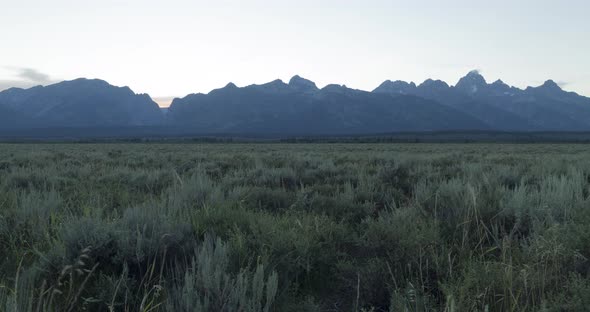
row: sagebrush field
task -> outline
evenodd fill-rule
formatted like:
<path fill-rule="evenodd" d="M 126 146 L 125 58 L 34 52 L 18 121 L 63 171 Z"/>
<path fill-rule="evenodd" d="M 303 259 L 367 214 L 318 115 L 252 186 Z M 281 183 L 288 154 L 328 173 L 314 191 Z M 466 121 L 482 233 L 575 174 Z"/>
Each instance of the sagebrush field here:
<path fill-rule="evenodd" d="M 587 311 L 590 302 L 590 145 L 411 144 L 1 144 L 0 149 L 0 311 L 484 311 Z"/>

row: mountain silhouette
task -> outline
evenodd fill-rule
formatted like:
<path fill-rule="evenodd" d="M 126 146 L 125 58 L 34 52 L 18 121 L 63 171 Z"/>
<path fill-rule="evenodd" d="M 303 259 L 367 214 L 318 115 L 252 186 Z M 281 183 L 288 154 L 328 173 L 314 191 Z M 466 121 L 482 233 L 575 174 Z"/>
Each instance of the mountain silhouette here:
<path fill-rule="evenodd" d="M 485 79 L 478 71 L 475 70 L 468 73 L 465 77 L 461 78 L 455 86 L 456 89 L 464 93 L 469 94 L 474 94 L 479 92 L 479 91 L 487 89 L 488 85 Z"/>
<path fill-rule="evenodd" d="M 471 71 L 453 86 L 441 80 L 428 79 L 418 85 L 413 82 L 386 80 L 371 92 L 353 89 L 344 85 L 330 84 L 320 89 L 314 82 L 296 75 L 286 83 L 279 79 L 263 84 L 239 87 L 232 83 L 206 94 L 200 93 L 174 99 L 170 107 L 163 110 L 146 94 L 136 94 L 127 87 L 116 87 L 97 79 L 79 79 L 25 89 L 13 88 L 0 92 L 0 130 L 63 127 L 93 127 L 104 128 L 157 126 L 161 128 L 207 134 L 270 134 L 277 135 L 368 134 L 394 132 L 444 131 L 457 130 L 516 131 L 590 131 L 590 99 L 572 92 L 567 92 L 551 79 L 539 86 L 522 89 L 510 86 L 501 80 L 490 83 L 477 71 Z"/>
<path fill-rule="evenodd" d="M 4 110 L 8 110 L 25 118 L 31 127 L 82 127 L 113 126 L 141 126 L 162 124 L 164 120 L 162 113 L 157 104 L 146 94 L 136 94 L 127 87 L 115 87 L 102 80 L 78 79 L 71 81 L 66 81 L 44 87 L 39 86 L 28 89 L 11 88 L 0 93 L 0 105 Z"/>
<path fill-rule="evenodd" d="M 179 126 L 193 129 L 200 132 L 223 133 L 274 133 L 297 134 L 343 134 L 372 133 L 398 131 L 432 131 L 453 129 L 458 125 L 465 129 L 489 129 L 486 124 L 468 115 L 430 100 L 414 96 L 393 97 L 386 95 L 351 89 L 340 85 L 329 85 L 320 90 L 310 81 L 295 75 L 287 85 L 278 80 L 267 84 L 239 88 L 232 85 L 206 94 L 194 94 L 172 102 L 167 115 L 169 125 Z"/>
<path fill-rule="evenodd" d="M 530 87 L 524 90 L 509 86 L 500 80 L 489 85 L 483 76 L 477 71 L 471 71 L 465 77 L 461 78 L 455 86 L 451 86 L 441 81 L 429 79 L 415 88 L 406 88 L 402 90 L 406 93 L 434 100 L 468 114 L 486 123 L 493 129 L 503 131 L 590 131 L 590 99 L 571 92 L 565 92 L 554 82 L 550 80 L 538 87 Z M 393 96 L 400 93 L 400 86 L 404 86 L 403 82 L 399 82 L 395 85 L 386 82 L 372 92 L 379 93 L 385 93 Z"/>
<path fill-rule="evenodd" d="M 303 78 L 297 75 L 296 75 L 290 79 L 289 84 L 292 90 L 304 93 L 311 93 L 316 92 L 319 90 L 315 83 L 309 80 Z"/>

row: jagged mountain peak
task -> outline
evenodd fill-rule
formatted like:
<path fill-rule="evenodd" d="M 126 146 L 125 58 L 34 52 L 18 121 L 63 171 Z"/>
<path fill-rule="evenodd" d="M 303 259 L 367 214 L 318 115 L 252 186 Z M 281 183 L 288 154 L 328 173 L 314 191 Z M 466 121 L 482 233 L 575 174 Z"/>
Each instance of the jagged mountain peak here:
<path fill-rule="evenodd" d="M 391 80 L 385 80 L 380 86 L 386 87 L 393 86 L 407 86 L 414 87 L 417 85 L 413 82 L 409 82 L 398 80 L 393 81 Z"/>
<path fill-rule="evenodd" d="M 295 75 L 290 79 L 289 84 L 290 87 L 298 91 L 304 92 L 315 91 L 319 90 L 314 82 L 310 80 L 300 77 L 299 75 Z"/>
<path fill-rule="evenodd" d="M 514 95 L 514 92 L 516 92 L 519 90 L 513 88 L 499 79 L 494 82 L 493 83 L 488 85 L 487 88 L 490 94 L 497 96 L 506 95 Z"/>
<path fill-rule="evenodd" d="M 97 79 L 78 78 L 70 81 L 64 81 L 46 86 L 27 89 L 22 89 L 18 92 L 0 92 L 0 102 L 4 102 L 6 106 L 12 108 L 37 127 L 87 127 L 134 126 L 157 125 L 162 123 L 163 119 L 158 106 L 147 94 L 136 94 L 127 86 L 122 87 L 114 86 L 103 80 Z"/>
<path fill-rule="evenodd" d="M 481 74 L 480 70 L 476 69 L 475 69 L 468 72 L 465 77 L 474 77 L 480 79 L 478 78 L 483 78 L 482 74 Z"/>
<path fill-rule="evenodd" d="M 492 83 L 492 85 L 502 85 L 509 86 L 500 79 L 497 80 Z"/>
<path fill-rule="evenodd" d="M 428 79 L 418 86 L 412 82 L 386 80 L 371 92 L 353 89 L 343 85 L 331 84 L 319 90 L 314 82 L 296 75 L 291 78 L 288 84 L 279 79 L 263 84 L 240 88 L 232 83 L 206 94 L 191 95 L 174 100 L 166 120 L 170 126 L 193 127 L 206 131 L 280 131 L 287 128 L 292 131 L 357 133 L 375 131 L 453 129 L 489 129 L 519 131 L 586 131 L 590 130 L 590 99 L 561 89 L 555 81 L 549 80 L 540 86 L 523 90 L 510 86 L 499 80 L 489 84 L 479 72 L 473 71 L 462 78 L 456 86 L 449 86 L 445 81 Z M 0 105 L 5 111 L 4 115 L 16 120 L 13 126 L 27 123 L 39 127 L 94 127 L 159 125 L 163 120 L 162 112 L 147 94 L 134 94 L 130 88 L 112 86 L 103 80 L 81 78 L 51 85 L 27 89 L 14 88 L 0 92 Z M 432 121 L 439 123 L 432 127 Z"/>
<path fill-rule="evenodd" d="M 304 78 L 299 75 L 295 75 L 290 79 L 289 84 L 303 82 L 312 82 L 309 80 Z"/>
<path fill-rule="evenodd" d="M 345 92 L 348 88 L 344 85 L 333 84 L 329 84 L 320 90 L 335 93 L 341 93 Z"/>
<path fill-rule="evenodd" d="M 455 87 L 459 90 L 471 94 L 473 94 L 487 87 L 487 83 L 485 79 L 478 70 L 472 70 L 465 76 L 459 80 Z"/>
<path fill-rule="evenodd" d="M 390 80 L 386 80 L 380 85 L 372 91 L 375 93 L 399 94 L 412 94 L 416 88 L 416 84 L 413 82 L 408 83 L 408 82 L 398 80 L 394 81 Z"/>
<path fill-rule="evenodd" d="M 211 90 L 209 93 L 210 94 L 216 94 L 223 93 L 229 91 L 239 90 L 240 88 L 236 86 L 233 82 L 230 82 L 223 87 Z"/>
<path fill-rule="evenodd" d="M 449 85 L 445 82 L 441 80 L 426 79 L 423 83 L 418 86 L 420 88 L 427 88 L 444 89 L 449 88 Z"/>
<path fill-rule="evenodd" d="M 546 89 L 558 91 L 562 91 L 561 87 L 554 81 L 552 80 L 547 80 L 539 87 Z"/>
<path fill-rule="evenodd" d="M 267 88 L 270 87 L 281 87 L 288 86 L 280 79 L 276 79 L 270 82 L 258 85 L 251 85 L 251 86 Z"/>
<path fill-rule="evenodd" d="M 534 92 L 538 93 L 540 92 L 545 94 L 554 93 L 558 93 L 565 92 L 556 82 L 550 79 L 546 81 L 541 85 L 537 87 L 534 87 L 530 86 L 525 89 L 525 92 Z"/>
<path fill-rule="evenodd" d="M 258 85 L 252 85 L 247 88 L 251 88 L 267 93 L 287 93 L 291 92 L 291 88 L 280 79 L 277 79 L 270 82 L 264 84 Z"/>

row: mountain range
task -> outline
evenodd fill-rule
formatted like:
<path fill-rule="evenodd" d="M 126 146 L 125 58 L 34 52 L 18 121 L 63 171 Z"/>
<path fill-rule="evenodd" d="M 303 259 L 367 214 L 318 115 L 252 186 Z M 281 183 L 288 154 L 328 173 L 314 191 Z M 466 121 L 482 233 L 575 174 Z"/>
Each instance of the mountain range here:
<path fill-rule="evenodd" d="M 110 127 L 156 125 L 160 125 L 164 122 L 162 113 L 156 103 L 146 94 L 135 94 L 129 87 L 115 87 L 102 80 L 77 79 L 72 81 L 66 81 L 44 87 L 39 86 L 28 89 L 13 88 L 0 92 L 0 128 L 37 128 L 70 127 L 74 128 L 85 127 Z"/>
<path fill-rule="evenodd" d="M 13 88 L 0 92 L 0 132 L 18 129 L 78 128 L 158 127 L 200 134 L 221 134 L 326 135 L 344 135 L 400 132 L 485 130 L 490 131 L 590 131 L 590 98 L 562 90 L 554 81 L 548 80 L 541 86 L 522 89 L 510 86 L 499 80 L 489 84 L 478 71 L 472 71 L 452 86 L 443 81 L 429 79 L 420 84 L 387 80 L 371 92 L 348 88 L 343 85 L 329 85 L 320 89 L 311 81 L 295 75 L 288 83 L 278 80 L 260 85 L 252 85 L 240 88 L 231 83 L 206 94 L 193 94 L 174 99 L 168 110 L 163 110 L 146 94 L 136 94 L 127 87 L 115 87 L 102 80 L 80 79 L 27 89 Z"/>

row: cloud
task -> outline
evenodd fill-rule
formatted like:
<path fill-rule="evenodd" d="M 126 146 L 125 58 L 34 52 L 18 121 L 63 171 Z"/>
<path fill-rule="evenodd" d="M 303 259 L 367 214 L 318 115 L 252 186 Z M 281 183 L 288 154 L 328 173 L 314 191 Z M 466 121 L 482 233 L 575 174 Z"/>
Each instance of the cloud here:
<path fill-rule="evenodd" d="M 24 80 L 27 80 L 32 82 L 36 82 L 40 84 L 47 84 L 53 82 L 53 81 L 48 74 L 43 73 L 35 69 L 29 68 L 20 68 L 19 71 L 18 76 Z"/>
<path fill-rule="evenodd" d="M 28 88 L 39 85 L 46 85 L 51 84 L 57 82 L 57 80 L 51 78 L 51 76 L 38 70 L 33 68 L 25 67 L 3 66 L 2 68 L 9 73 L 10 78 L 1 79 L 4 77 L 0 77 L 0 91 L 3 90 L 14 87 L 21 88 Z"/>

